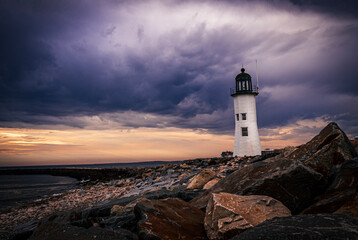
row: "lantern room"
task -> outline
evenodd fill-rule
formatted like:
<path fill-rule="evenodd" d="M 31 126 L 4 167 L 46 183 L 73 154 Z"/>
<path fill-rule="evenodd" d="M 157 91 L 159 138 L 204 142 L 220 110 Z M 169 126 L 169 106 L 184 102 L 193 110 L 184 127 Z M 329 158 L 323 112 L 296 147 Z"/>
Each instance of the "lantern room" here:
<path fill-rule="evenodd" d="M 241 73 L 236 76 L 235 81 L 236 79 L 236 84 L 235 89 L 231 89 L 231 96 L 233 96 L 241 94 L 252 94 L 257 95 L 258 93 L 256 87 L 254 89 L 252 86 L 252 82 L 251 77 L 249 74 L 245 73 L 245 69 L 243 67 L 241 70 Z"/>

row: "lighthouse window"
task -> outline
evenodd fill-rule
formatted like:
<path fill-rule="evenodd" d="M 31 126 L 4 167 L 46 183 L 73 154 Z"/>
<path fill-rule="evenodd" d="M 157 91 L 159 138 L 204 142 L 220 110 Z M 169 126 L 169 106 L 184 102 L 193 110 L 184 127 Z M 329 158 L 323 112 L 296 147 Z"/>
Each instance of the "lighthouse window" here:
<path fill-rule="evenodd" d="M 248 136 L 248 128 L 246 127 L 242 127 L 242 136 Z"/>
<path fill-rule="evenodd" d="M 247 118 L 246 117 L 246 113 L 242 113 L 242 120 L 246 120 Z"/>
<path fill-rule="evenodd" d="M 236 118 L 238 122 L 239 120 L 239 114 L 236 114 Z"/>

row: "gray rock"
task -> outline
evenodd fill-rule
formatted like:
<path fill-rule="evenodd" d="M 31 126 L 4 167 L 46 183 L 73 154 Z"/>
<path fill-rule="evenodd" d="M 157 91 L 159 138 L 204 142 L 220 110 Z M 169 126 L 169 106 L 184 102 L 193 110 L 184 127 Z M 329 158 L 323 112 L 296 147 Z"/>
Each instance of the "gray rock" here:
<path fill-rule="evenodd" d="M 113 186 L 118 185 L 116 184 L 120 181 L 118 180 L 112 180 L 108 182 L 107 185 L 109 186 Z"/>
<path fill-rule="evenodd" d="M 119 231 L 117 230 L 124 229 L 128 230 L 131 232 L 137 232 L 137 221 L 135 216 L 134 213 L 130 213 L 130 214 L 118 216 L 111 216 L 113 217 L 106 218 L 101 222 L 101 226 L 105 227 L 103 228 Z"/>
<path fill-rule="evenodd" d="M 54 215 L 50 217 L 42 219 L 33 233 L 29 240 L 61 240 L 65 239 L 78 240 L 97 239 L 102 240 L 113 240 L 117 239 L 130 240 L 138 240 L 137 236 L 129 231 L 124 229 L 111 230 L 100 227 L 91 227 L 87 228 L 79 226 L 76 226 L 65 220 L 72 221 L 69 218 L 70 215 L 62 214 L 64 215 Z M 100 224 L 96 224 L 98 226 Z"/>
<path fill-rule="evenodd" d="M 261 239 L 270 240 L 302 240 L 300 239 L 311 240 L 329 239 L 340 240 L 353 240 L 358 239 L 358 218 L 344 215 L 332 214 L 319 214 L 315 215 L 301 215 L 288 217 L 276 218 L 266 221 L 230 239 L 233 240 L 257 240 Z"/>
<path fill-rule="evenodd" d="M 289 155 L 288 158 L 300 160 L 306 165 L 321 173 L 327 177 L 333 167 L 345 161 L 353 158 L 358 156 L 352 144 L 344 133 L 337 124 L 332 122 L 325 127 L 320 133 L 311 140 L 305 144 L 300 147 Z"/>
<path fill-rule="evenodd" d="M 327 190 L 327 192 L 333 192 L 340 191 L 353 188 L 356 189 L 358 185 L 358 158 L 354 158 L 354 159 L 343 162 L 341 166 L 339 168 L 330 187 Z"/>
<path fill-rule="evenodd" d="M 358 158 L 355 159 L 344 161 L 340 167 L 337 170 L 332 183 L 324 194 L 316 198 L 316 203 L 312 205 L 303 211 L 304 214 L 327 213 L 332 213 L 334 212 L 344 205 L 345 205 L 345 213 L 349 213 L 349 209 L 351 209 L 353 216 L 357 214 L 354 206 L 356 201 L 353 201 L 357 193 L 358 185 Z M 349 206 L 352 205 L 352 208 Z"/>
<path fill-rule="evenodd" d="M 37 226 L 37 225 L 39 221 L 37 219 L 36 221 L 32 221 L 15 227 L 14 230 L 14 231 L 9 238 L 9 239 L 14 240 L 24 240 L 29 238 L 33 233 L 33 232 Z"/>
<path fill-rule="evenodd" d="M 100 206 L 92 208 L 87 209 L 82 212 L 82 218 L 99 217 L 106 217 L 110 215 L 110 212 L 111 208 L 107 205 L 102 205 L 104 206 Z"/>

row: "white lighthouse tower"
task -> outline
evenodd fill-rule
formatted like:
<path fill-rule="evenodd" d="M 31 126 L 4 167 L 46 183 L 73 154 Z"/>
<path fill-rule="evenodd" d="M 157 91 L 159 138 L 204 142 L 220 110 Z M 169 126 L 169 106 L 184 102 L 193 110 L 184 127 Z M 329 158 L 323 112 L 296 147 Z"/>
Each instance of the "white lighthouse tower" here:
<path fill-rule="evenodd" d="M 236 76 L 235 81 L 236 84 L 235 89 L 231 89 L 231 95 L 234 99 L 235 125 L 235 136 L 233 156 L 250 156 L 261 155 L 261 147 L 257 125 L 256 106 L 255 98 L 258 94 L 258 89 L 256 88 L 253 89 L 252 86 L 251 76 L 245 72 L 245 68 L 241 68 L 241 73 Z"/>

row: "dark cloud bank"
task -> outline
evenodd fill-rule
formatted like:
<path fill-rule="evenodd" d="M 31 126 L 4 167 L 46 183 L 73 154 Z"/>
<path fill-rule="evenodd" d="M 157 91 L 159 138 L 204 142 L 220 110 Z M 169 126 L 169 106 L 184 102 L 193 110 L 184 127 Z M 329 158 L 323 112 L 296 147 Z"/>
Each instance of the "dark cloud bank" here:
<path fill-rule="evenodd" d="M 282 31 L 286 23 L 273 21 L 267 27 L 240 21 L 213 26 L 208 22 L 195 18 L 201 11 L 201 6 L 194 2 L 162 4 L 153 1 L 153 8 L 162 9 L 168 16 L 178 8 L 183 9 L 194 19 L 190 23 L 173 22 L 171 26 L 157 21 L 159 33 L 144 20 L 137 20 L 136 3 L 106 1 L 96 4 L 83 1 L 2 1 L 0 13 L 0 27 L 2 34 L 0 41 L 0 125 L 5 127 L 23 123 L 40 124 L 62 124 L 78 127 L 86 126 L 73 120 L 69 117 L 93 116 L 104 114 L 133 112 L 156 115 L 156 121 L 148 121 L 144 118 L 134 119 L 123 118 L 122 124 L 131 127 L 149 126 L 153 127 L 170 126 L 198 129 L 206 129 L 218 133 L 227 133 L 232 131 L 234 124 L 232 100 L 228 92 L 242 63 L 247 64 L 249 72 L 255 77 L 254 59 L 259 58 L 260 67 L 261 93 L 257 100 L 260 127 L 270 127 L 285 124 L 296 119 L 312 118 L 327 115 L 343 124 L 353 134 L 358 135 L 357 125 L 358 73 L 357 65 L 358 37 L 357 13 L 353 1 L 342 2 L 330 1 L 296 1 L 231 2 L 221 3 L 209 0 L 202 6 L 219 5 L 219 9 L 240 8 L 240 4 L 246 9 L 252 10 L 254 18 L 263 12 L 273 19 L 283 12 L 289 17 L 305 20 L 306 15 L 315 21 L 312 27 L 301 29 L 301 25 L 291 31 Z M 106 115 L 121 123 L 121 118 L 116 115 Z M 254 15 L 257 6 L 260 12 Z M 117 15 L 113 9 L 118 9 Z"/>

